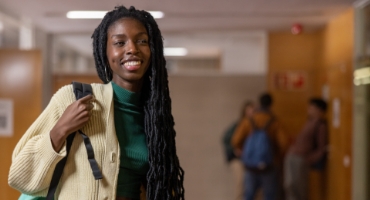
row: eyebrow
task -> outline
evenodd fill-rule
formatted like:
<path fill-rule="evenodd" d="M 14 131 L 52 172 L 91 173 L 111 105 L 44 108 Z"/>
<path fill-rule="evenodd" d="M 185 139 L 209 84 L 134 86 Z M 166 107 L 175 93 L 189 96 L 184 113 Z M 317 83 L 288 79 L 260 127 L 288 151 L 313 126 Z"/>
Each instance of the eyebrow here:
<path fill-rule="evenodd" d="M 112 35 L 111 38 L 115 37 L 119 37 L 126 36 L 125 34 L 114 34 L 116 35 Z M 140 32 L 134 36 L 137 36 L 135 37 L 143 35 L 149 35 L 145 32 Z"/>

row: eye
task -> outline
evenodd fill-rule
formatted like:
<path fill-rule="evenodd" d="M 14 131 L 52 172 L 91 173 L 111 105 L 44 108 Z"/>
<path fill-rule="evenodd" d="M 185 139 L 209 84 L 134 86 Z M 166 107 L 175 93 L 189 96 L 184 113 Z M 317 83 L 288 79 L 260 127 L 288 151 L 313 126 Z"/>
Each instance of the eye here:
<path fill-rule="evenodd" d="M 125 42 L 123 41 L 118 41 L 113 44 L 116 46 L 124 46 L 125 44 Z"/>
<path fill-rule="evenodd" d="M 148 41 L 145 39 L 141 39 L 136 41 L 138 42 L 136 43 L 141 44 L 148 44 Z"/>

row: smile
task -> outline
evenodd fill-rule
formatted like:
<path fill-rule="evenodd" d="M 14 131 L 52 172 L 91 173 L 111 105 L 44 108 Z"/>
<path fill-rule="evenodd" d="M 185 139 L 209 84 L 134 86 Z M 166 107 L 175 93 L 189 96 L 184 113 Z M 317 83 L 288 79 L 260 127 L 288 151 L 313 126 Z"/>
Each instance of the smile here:
<path fill-rule="evenodd" d="M 124 65 L 125 66 L 134 66 L 142 64 L 141 63 L 141 61 L 127 61 L 129 62 L 125 62 Z"/>
<path fill-rule="evenodd" d="M 133 60 L 131 61 L 127 61 L 123 63 L 124 68 L 125 68 L 129 71 L 135 71 L 139 69 L 141 65 L 142 61 L 138 60 Z"/>

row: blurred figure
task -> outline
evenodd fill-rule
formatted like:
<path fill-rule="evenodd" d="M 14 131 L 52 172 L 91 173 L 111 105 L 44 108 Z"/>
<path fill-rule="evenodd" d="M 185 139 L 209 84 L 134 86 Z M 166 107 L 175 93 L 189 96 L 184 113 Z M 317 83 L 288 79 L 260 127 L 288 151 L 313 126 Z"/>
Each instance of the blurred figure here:
<path fill-rule="evenodd" d="M 232 139 L 232 143 L 236 156 L 241 157 L 242 153 L 247 148 L 245 144 L 255 135 L 255 131 L 259 132 L 260 130 L 265 131 L 268 141 L 268 148 L 271 155 L 271 163 L 268 163 L 260 168 L 254 168 L 246 166 L 244 193 L 244 200 L 254 200 L 259 189 L 261 188 L 265 200 L 273 200 L 278 199 L 279 193 L 279 175 L 282 164 L 283 157 L 288 145 L 288 138 L 282 130 L 278 121 L 272 113 L 270 109 L 273 102 L 271 95 L 266 93 L 261 95 L 259 100 L 260 102 L 260 108 L 255 112 L 251 118 L 244 118 L 238 126 Z M 255 155 L 260 154 L 259 149 L 256 149 Z M 243 158 L 243 164 L 245 162 Z"/>
<path fill-rule="evenodd" d="M 285 184 L 284 184 L 286 192 L 287 200 L 308 200 L 308 191 L 309 171 L 310 167 L 317 169 L 323 169 L 325 164 L 327 151 L 327 124 L 325 119 L 325 115 L 327 108 L 327 103 L 323 100 L 318 98 L 314 98 L 309 101 L 308 110 L 308 118 L 302 130 L 289 150 L 285 162 Z"/>
<path fill-rule="evenodd" d="M 255 104 L 251 101 L 246 101 L 243 106 L 241 112 L 240 119 L 231 125 L 227 130 L 223 138 L 223 142 L 225 150 L 226 159 L 233 173 L 234 177 L 235 184 L 234 186 L 236 191 L 235 192 L 235 196 L 237 196 L 233 199 L 240 200 L 241 200 L 243 195 L 243 186 L 244 168 L 243 164 L 240 162 L 239 158 L 235 155 L 234 150 L 231 144 L 231 140 L 239 123 L 245 118 L 251 118 L 253 114 L 255 109 Z"/>

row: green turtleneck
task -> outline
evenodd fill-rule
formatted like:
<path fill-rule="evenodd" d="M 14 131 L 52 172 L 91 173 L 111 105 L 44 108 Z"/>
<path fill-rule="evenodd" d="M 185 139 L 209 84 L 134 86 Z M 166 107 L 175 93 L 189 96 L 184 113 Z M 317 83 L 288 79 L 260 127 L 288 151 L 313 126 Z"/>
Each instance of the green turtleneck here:
<path fill-rule="evenodd" d="M 114 115 L 116 132 L 120 147 L 121 152 L 120 161 L 120 169 L 118 177 L 117 196 L 120 197 L 124 197 L 134 199 L 140 199 L 140 189 L 141 185 L 145 180 L 148 169 L 149 171 L 148 154 L 148 150 L 146 141 L 146 137 L 144 129 L 144 112 L 139 93 L 134 93 L 124 89 L 113 82 L 112 83 L 114 94 Z"/>

